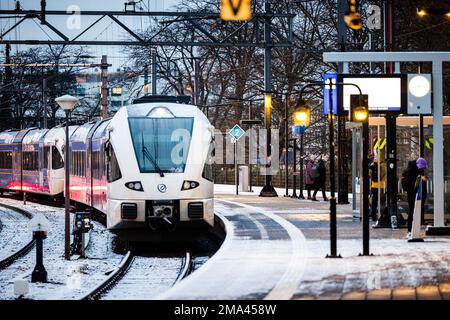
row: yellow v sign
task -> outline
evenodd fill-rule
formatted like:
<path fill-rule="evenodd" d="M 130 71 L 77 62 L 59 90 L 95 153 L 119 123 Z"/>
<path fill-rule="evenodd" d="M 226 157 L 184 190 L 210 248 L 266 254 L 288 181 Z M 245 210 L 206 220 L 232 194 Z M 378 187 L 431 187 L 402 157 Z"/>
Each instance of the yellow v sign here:
<path fill-rule="evenodd" d="M 251 7 L 251 0 L 221 0 L 221 19 L 229 21 L 238 21 L 249 20 L 252 18 Z"/>

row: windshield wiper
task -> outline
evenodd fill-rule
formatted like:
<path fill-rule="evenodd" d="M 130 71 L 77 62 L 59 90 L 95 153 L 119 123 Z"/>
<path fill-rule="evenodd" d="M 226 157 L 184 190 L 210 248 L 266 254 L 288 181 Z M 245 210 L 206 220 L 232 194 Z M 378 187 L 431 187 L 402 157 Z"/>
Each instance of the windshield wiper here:
<path fill-rule="evenodd" d="M 151 162 L 160 175 L 160 177 L 164 177 L 164 171 L 158 166 L 157 162 L 152 156 L 149 152 L 147 148 L 144 143 L 143 136 L 142 137 L 142 152 L 145 158 L 146 157 Z"/>
<path fill-rule="evenodd" d="M 144 156 L 151 161 L 155 168 L 157 170 L 161 177 L 164 177 L 164 171 L 160 168 L 155 160 L 148 151 L 146 147 L 144 146 L 143 145 L 142 151 Z"/>

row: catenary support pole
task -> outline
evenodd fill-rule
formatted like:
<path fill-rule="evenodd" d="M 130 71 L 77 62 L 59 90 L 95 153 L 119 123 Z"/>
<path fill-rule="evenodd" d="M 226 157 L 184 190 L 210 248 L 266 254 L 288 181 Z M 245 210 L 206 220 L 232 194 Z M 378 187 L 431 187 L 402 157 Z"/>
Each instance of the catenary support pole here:
<path fill-rule="evenodd" d="M 42 83 L 42 99 L 43 117 L 43 128 L 46 129 L 48 125 L 47 124 L 47 80 L 44 76 Z"/>
<path fill-rule="evenodd" d="M 349 204 L 348 193 L 348 179 L 349 175 L 348 170 L 348 162 L 349 158 L 348 154 L 347 145 L 348 135 L 345 127 L 346 117 L 345 115 L 339 115 L 337 119 L 338 129 L 338 167 L 338 204 Z M 348 29 L 343 18 L 348 10 L 348 0 L 337 0 L 338 18 L 338 40 L 339 50 L 342 52 L 346 51 L 347 31 Z M 344 73 L 344 63 L 338 63 L 338 73 Z"/>
<path fill-rule="evenodd" d="M 151 53 L 152 55 L 151 59 L 152 63 L 152 95 L 157 95 L 157 54 L 156 49 L 153 49 Z"/>
<path fill-rule="evenodd" d="M 101 100 L 101 117 L 102 119 L 106 119 L 108 117 L 107 102 L 108 87 L 107 89 L 108 70 L 107 55 L 102 55 L 101 64 L 101 76 L 102 82 L 101 91 L 102 95 Z"/>
<path fill-rule="evenodd" d="M 265 2 L 265 10 L 266 16 L 264 20 L 264 35 L 265 39 L 264 52 L 264 87 L 266 94 L 272 91 L 272 56 L 271 25 L 271 2 L 267 0 Z M 265 184 L 260 194 L 261 197 L 276 197 L 278 196 L 272 184 L 272 178 L 270 169 L 271 149 L 271 107 L 266 106 L 265 111 L 266 133 L 267 133 L 266 142 L 266 151 L 267 155 L 266 159 Z"/>

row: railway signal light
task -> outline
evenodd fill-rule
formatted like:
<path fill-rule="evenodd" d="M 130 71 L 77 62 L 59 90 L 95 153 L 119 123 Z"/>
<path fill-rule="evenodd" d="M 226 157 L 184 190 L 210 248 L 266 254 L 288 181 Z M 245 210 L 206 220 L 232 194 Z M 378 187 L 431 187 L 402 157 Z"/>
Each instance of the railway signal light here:
<path fill-rule="evenodd" d="M 251 5 L 251 0 L 221 0 L 221 19 L 227 21 L 247 21 L 252 18 Z"/>
<path fill-rule="evenodd" d="M 363 24 L 362 23 L 362 19 L 361 15 L 357 10 L 357 1 L 355 0 L 350 0 L 349 3 L 349 10 L 344 18 L 346 25 L 350 28 L 354 30 L 358 30 L 362 29 Z"/>

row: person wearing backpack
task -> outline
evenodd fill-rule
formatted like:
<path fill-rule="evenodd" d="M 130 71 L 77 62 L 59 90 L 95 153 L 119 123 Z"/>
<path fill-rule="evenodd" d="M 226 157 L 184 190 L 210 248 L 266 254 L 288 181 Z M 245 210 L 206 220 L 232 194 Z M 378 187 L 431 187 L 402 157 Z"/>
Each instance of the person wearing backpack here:
<path fill-rule="evenodd" d="M 312 159 L 308 159 L 305 166 L 304 178 L 307 191 L 308 195 L 307 199 L 309 200 L 313 199 L 311 197 L 311 192 L 314 188 L 314 177 L 312 176 L 313 172 L 314 162 Z M 317 171 L 315 174 L 319 171 L 315 170 Z"/>
<path fill-rule="evenodd" d="M 371 216 L 373 221 L 377 221 L 378 199 L 378 195 L 381 190 L 385 188 L 385 169 L 383 163 L 380 164 L 380 176 L 378 173 L 378 159 L 372 155 L 371 157 L 373 160 L 369 167 L 369 171 L 371 184 Z"/>
<path fill-rule="evenodd" d="M 312 199 L 312 201 L 317 201 L 316 196 L 317 193 L 321 188 L 324 201 L 328 201 L 328 199 L 326 196 L 325 192 L 326 174 L 326 170 L 324 161 L 320 158 L 317 165 L 312 168 L 312 176 L 314 179 L 315 188 L 314 193 Z"/>

